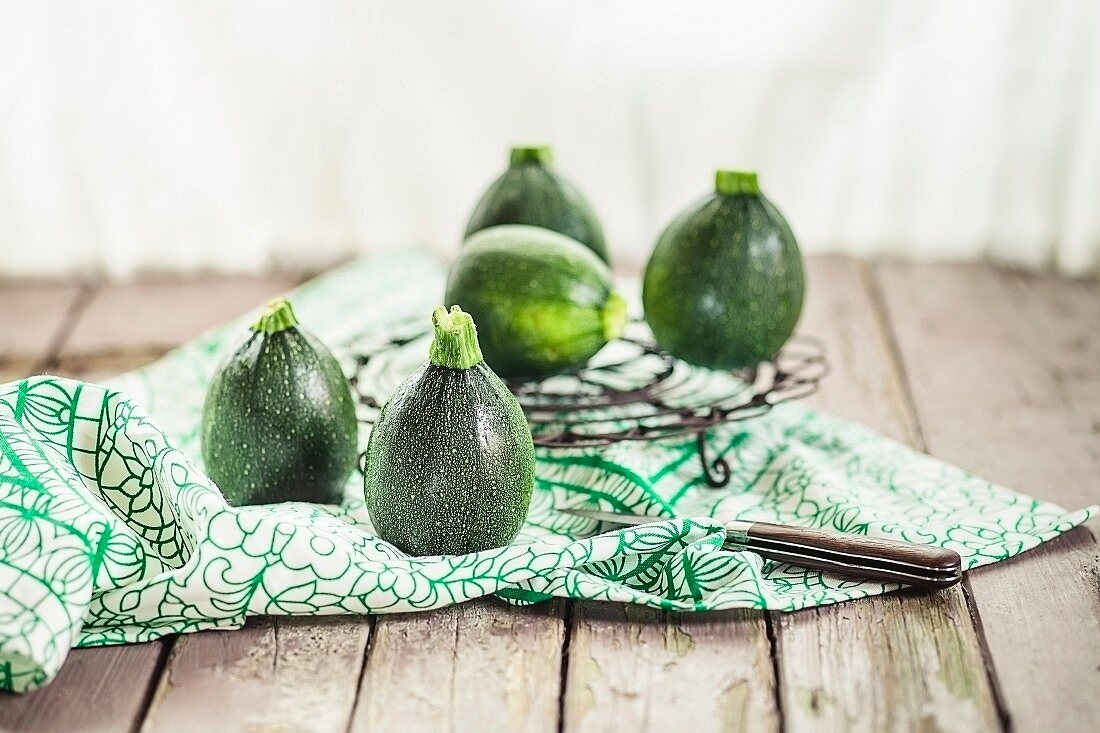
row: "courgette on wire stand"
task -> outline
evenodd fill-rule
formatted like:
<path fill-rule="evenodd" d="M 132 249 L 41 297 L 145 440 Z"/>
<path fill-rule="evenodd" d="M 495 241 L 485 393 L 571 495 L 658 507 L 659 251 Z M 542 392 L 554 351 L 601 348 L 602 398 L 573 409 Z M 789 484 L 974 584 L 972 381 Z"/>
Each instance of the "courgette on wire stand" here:
<path fill-rule="evenodd" d="M 477 204 L 467 225 L 464 240 L 477 232 L 502 224 L 532 225 L 565 235 L 586 247 L 605 263 L 609 263 L 609 256 L 599 219 L 587 200 L 576 187 L 558 174 L 552 164 L 553 155 L 550 148 L 544 145 L 520 145 L 511 149 L 508 169 L 492 183 Z"/>

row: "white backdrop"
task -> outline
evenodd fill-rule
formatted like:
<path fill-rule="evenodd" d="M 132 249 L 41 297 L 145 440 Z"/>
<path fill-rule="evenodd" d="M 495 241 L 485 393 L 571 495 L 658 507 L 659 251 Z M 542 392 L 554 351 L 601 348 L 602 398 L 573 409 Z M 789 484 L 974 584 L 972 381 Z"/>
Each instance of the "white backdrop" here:
<path fill-rule="evenodd" d="M 512 141 L 551 141 L 561 169 L 587 192 L 604 221 L 617 262 L 643 263 L 657 232 L 676 211 L 709 189 L 716 166 L 756 167 L 765 190 L 787 214 L 805 249 L 939 258 L 981 257 L 1080 274 L 1096 269 L 1100 242 L 1100 5 L 1092 0 L 887 3 L 876 0 L 795 4 L 728 2 L 310 2 L 18 3 L 0 0 L 0 274 L 50 275 L 98 270 L 121 277 L 152 268 L 254 271 L 272 266 L 321 265 L 353 252 L 415 244 L 453 252 L 472 203 L 503 167 Z"/>

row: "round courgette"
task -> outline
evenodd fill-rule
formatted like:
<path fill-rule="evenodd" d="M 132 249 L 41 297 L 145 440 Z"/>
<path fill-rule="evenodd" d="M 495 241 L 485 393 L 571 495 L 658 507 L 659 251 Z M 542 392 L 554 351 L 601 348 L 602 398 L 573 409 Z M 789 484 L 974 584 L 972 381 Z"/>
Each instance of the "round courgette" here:
<path fill-rule="evenodd" d="M 427 363 L 401 384 L 381 410 L 368 442 L 364 488 L 367 509 L 378 536 L 410 555 L 458 555 L 504 546 L 514 538 L 525 520 L 534 484 L 534 449 L 528 424 L 514 396 L 483 360 L 473 319 L 460 309 L 439 307 L 433 312 L 434 336 Z"/>
<path fill-rule="evenodd" d="M 610 270 L 591 251 L 566 236 L 533 226 L 507 225 L 484 230 L 469 239 L 449 272 L 445 302 L 456 304 L 472 315 L 480 327 L 481 343 L 488 364 L 503 378 L 540 378 L 581 367 L 610 340 L 620 335 L 626 323 L 626 302 L 614 291 Z"/>
<path fill-rule="evenodd" d="M 335 358 L 321 342 L 299 326 L 289 301 L 279 298 L 269 302 L 245 343 L 217 370 L 208 389 L 202 413 L 201 448 L 206 471 L 232 505 L 267 504 L 293 500 L 330 504 L 341 502 L 344 485 L 356 463 L 358 426 L 350 387 Z"/>
<path fill-rule="evenodd" d="M 643 284 L 644 314 L 658 344 L 675 356 L 695 365 L 717 369 L 741 369 L 775 357 L 792 334 L 801 312 L 805 288 L 802 259 L 794 235 L 781 213 L 760 191 L 755 173 L 721 170 L 716 173 L 716 191 L 680 214 L 660 236 L 647 266 Z"/>
<path fill-rule="evenodd" d="M 466 238 L 481 230 L 504 224 L 518 224 L 536 226 L 556 231 L 581 243 L 593 251 L 605 262 L 609 261 L 606 244 L 600 223 L 594 211 L 583 195 L 570 183 L 562 178 L 551 165 L 552 157 L 551 149 L 546 146 L 518 146 L 511 149 L 509 167 L 489 188 L 477 204 L 466 228 Z"/>

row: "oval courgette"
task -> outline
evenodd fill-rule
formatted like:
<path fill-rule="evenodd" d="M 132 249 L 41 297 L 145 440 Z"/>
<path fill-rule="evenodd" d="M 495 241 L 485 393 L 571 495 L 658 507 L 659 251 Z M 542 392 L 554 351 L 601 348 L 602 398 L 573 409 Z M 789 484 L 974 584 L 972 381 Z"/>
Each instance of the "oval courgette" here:
<path fill-rule="evenodd" d="M 503 378 L 539 378 L 581 367 L 610 340 L 620 335 L 626 323 L 626 302 L 614 291 L 609 269 L 592 252 L 568 237 L 542 228 L 510 224 L 483 230 L 469 239 L 449 273 L 445 302 L 463 307 L 478 323 L 486 362 Z"/>
<path fill-rule="evenodd" d="M 350 387 L 335 358 L 321 342 L 299 326 L 289 301 L 279 298 L 269 302 L 246 342 L 217 370 L 208 389 L 202 412 L 201 449 L 206 470 L 232 505 L 268 504 L 292 500 L 331 504 L 341 502 L 344 485 L 356 463 L 358 426 Z"/>
<path fill-rule="evenodd" d="M 473 319 L 458 308 L 438 308 L 433 312 L 434 336 L 428 361 L 403 383 L 383 407 L 368 441 L 364 489 L 367 509 L 379 536 L 410 555 L 449 555 L 464 554 L 504 546 L 514 538 L 526 517 L 534 482 L 534 450 L 529 426 L 514 396 L 483 360 Z"/>
<path fill-rule="evenodd" d="M 680 214 L 660 236 L 647 266 L 643 284 L 644 314 L 658 344 L 675 356 L 695 365 L 718 369 L 740 369 L 773 358 L 792 334 L 801 312 L 805 288 L 802 259 L 793 233 L 779 210 L 760 193 L 756 173 L 719 170 L 716 176 L 716 191 Z"/>
<path fill-rule="evenodd" d="M 593 251 L 605 262 L 609 261 L 607 249 L 601 225 L 593 209 L 581 193 L 570 183 L 562 178 L 551 165 L 552 153 L 548 146 L 518 146 L 511 149 L 509 168 L 489 188 L 477 204 L 466 228 L 466 239 L 478 231 L 499 225 L 514 224 L 537 226 L 558 232 L 579 242 Z"/>

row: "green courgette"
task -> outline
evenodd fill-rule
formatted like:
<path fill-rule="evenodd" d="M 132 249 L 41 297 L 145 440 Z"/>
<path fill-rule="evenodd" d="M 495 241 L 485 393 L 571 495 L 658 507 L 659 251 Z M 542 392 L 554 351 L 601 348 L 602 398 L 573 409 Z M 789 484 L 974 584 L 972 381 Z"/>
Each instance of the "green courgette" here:
<path fill-rule="evenodd" d="M 427 362 L 402 383 L 382 408 L 368 441 L 364 488 L 367 509 L 378 536 L 410 555 L 458 555 L 504 546 L 514 538 L 526 517 L 534 482 L 534 450 L 529 426 L 513 394 L 486 364 L 482 356 L 473 319 L 460 309 L 439 307 L 433 312 L 434 337 Z"/>
<path fill-rule="evenodd" d="M 319 340 L 300 327 L 288 300 L 280 298 L 270 301 L 244 344 L 220 367 L 209 386 L 202 413 L 201 448 L 206 471 L 233 505 L 267 504 L 293 500 L 329 504 L 340 503 L 344 486 L 356 463 L 358 426 L 350 387 L 335 358 Z"/>
<path fill-rule="evenodd" d="M 603 346 L 622 332 L 626 322 L 626 302 L 614 291 L 609 269 L 593 252 L 566 236 L 533 226 L 507 225 L 484 230 L 469 239 L 449 272 L 445 302 L 458 305 L 473 316 L 479 326 L 486 362 L 503 378 L 540 378 L 581 367 Z"/>
<path fill-rule="evenodd" d="M 552 153 L 548 146 L 518 146 L 511 149 L 509 168 L 490 187 L 477 204 L 466 228 L 465 237 L 491 227 L 507 224 L 518 224 L 536 226 L 556 231 L 581 243 L 593 251 L 605 262 L 609 261 L 607 249 L 599 220 L 584 196 L 570 183 L 562 178 L 551 165 Z"/>
<path fill-rule="evenodd" d="M 643 290 L 644 314 L 658 344 L 675 356 L 695 365 L 717 369 L 741 369 L 775 357 L 793 332 L 801 312 L 805 287 L 802 258 L 794 235 L 780 211 L 760 193 L 756 173 L 718 170 L 715 191 L 676 217 L 659 238 L 645 271 Z"/>

